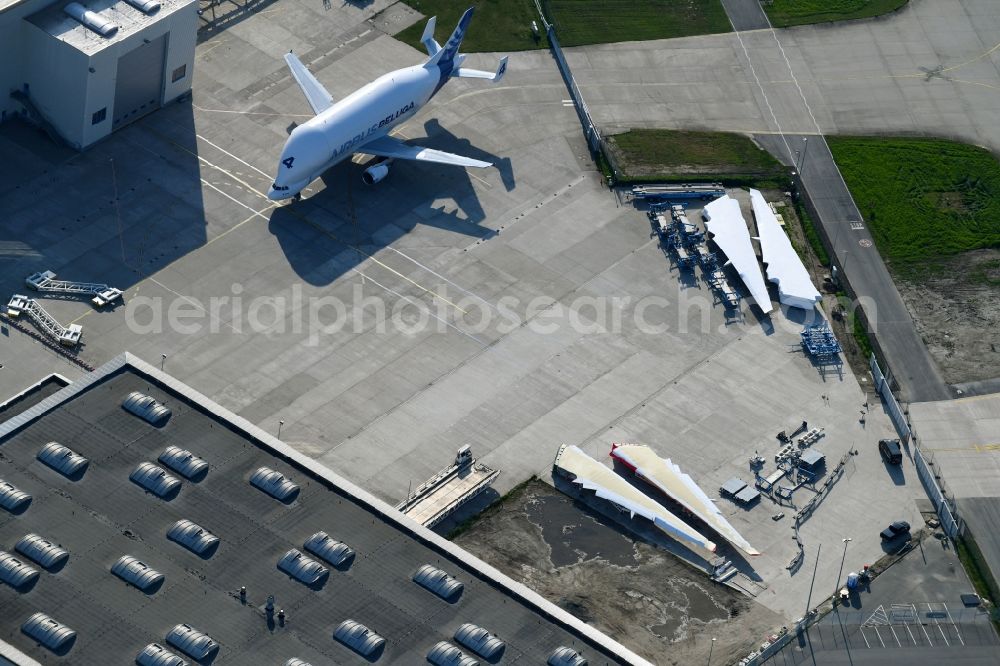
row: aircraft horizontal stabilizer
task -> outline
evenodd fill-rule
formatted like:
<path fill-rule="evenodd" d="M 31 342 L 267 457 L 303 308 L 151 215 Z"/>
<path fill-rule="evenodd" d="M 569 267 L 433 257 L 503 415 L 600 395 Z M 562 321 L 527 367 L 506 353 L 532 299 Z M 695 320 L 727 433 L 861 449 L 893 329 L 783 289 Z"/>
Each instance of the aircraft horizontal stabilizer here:
<path fill-rule="evenodd" d="M 508 57 L 504 56 L 501 60 L 495 73 L 472 69 L 462 68 L 456 69 L 452 76 L 466 78 L 474 78 L 485 79 L 497 82 L 501 80 L 505 73 L 507 65 Z"/>
<path fill-rule="evenodd" d="M 387 136 L 385 136 L 365 144 L 358 152 L 389 158 L 414 160 L 469 167 L 484 168 L 492 166 L 492 163 L 474 159 L 446 152 L 419 146 L 412 146 Z"/>
<path fill-rule="evenodd" d="M 293 76 L 301 89 L 314 113 L 318 115 L 333 105 L 333 97 L 293 53 L 289 52 L 284 57 Z"/>

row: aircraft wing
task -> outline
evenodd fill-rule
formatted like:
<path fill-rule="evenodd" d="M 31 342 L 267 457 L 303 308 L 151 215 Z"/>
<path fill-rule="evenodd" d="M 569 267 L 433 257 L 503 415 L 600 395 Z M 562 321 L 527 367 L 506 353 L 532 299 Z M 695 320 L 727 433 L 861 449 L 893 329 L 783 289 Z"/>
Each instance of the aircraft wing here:
<path fill-rule="evenodd" d="M 293 53 L 289 52 L 284 57 L 294 78 L 298 84 L 315 114 L 319 114 L 333 105 L 333 97 Z"/>
<path fill-rule="evenodd" d="M 389 158 L 406 159 L 439 163 L 459 166 L 483 168 L 492 166 L 492 163 L 465 157 L 446 152 L 419 146 L 412 146 L 385 135 L 358 148 L 358 152 Z"/>

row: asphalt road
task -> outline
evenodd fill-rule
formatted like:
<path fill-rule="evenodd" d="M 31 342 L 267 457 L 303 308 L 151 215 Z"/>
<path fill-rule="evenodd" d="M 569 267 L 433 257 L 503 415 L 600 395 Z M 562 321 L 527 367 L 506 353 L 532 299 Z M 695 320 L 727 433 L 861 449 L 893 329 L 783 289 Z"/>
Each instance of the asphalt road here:
<path fill-rule="evenodd" d="M 791 162 L 786 141 L 798 163 L 802 183 L 818 213 L 820 223 L 833 248 L 836 263 L 852 287 L 871 325 L 871 329 L 902 392 L 904 400 L 912 402 L 948 399 L 952 396 L 929 352 L 920 337 L 905 305 L 842 178 L 822 136 L 773 135 L 755 135 L 755 139 L 770 152 L 787 164 Z"/>
<path fill-rule="evenodd" d="M 758 0 L 721 0 L 735 30 L 743 31 L 769 28 L 770 24 Z"/>
<path fill-rule="evenodd" d="M 873 581 L 870 587 L 852 596 L 850 604 L 823 618 L 766 662 L 777 666 L 851 664 L 895 664 L 917 666 L 946 663 L 975 665 L 996 664 L 1000 655 L 1000 641 L 985 615 L 976 610 L 963 607 L 959 595 L 971 591 L 972 587 L 950 543 L 929 536 L 911 552 Z M 860 560 L 848 550 L 846 570 L 857 570 Z M 905 620 L 895 609 L 913 608 L 913 620 Z"/>
<path fill-rule="evenodd" d="M 793 164 L 800 172 L 802 185 L 813 202 L 826 235 L 831 240 L 836 263 L 853 289 L 869 323 L 871 333 L 875 338 L 906 399 L 911 402 L 947 399 L 952 396 L 929 352 L 918 334 L 914 323 L 880 256 L 822 135 L 813 136 L 811 146 L 808 136 L 781 134 L 756 135 L 757 141 L 786 164 Z M 770 24 L 757 0 L 722 0 L 733 27 L 738 31 L 771 28 Z M 800 113 L 813 113 L 803 105 Z"/>
<path fill-rule="evenodd" d="M 875 338 L 906 399 L 911 402 L 947 399 L 952 396 L 929 352 L 918 334 L 914 323 L 880 256 L 822 135 L 809 136 L 781 134 L 756 135 L 757 141 L 786 164 L 794 166 L 800 171 L 801 183 L 813 202 L 826 235 L 831 240 L 835 262 L 853 289 L 869 323 L 869 331 Z M 722 0 L 734 28 L 739 31 L 771 28 L 770 24 L 757 0 Z M 800 113 L 813 113 L 803 105 Z M 789 64 L 789 74 L 795 77 Z M 747 58 L 755 59 L 748 51 Z"/>

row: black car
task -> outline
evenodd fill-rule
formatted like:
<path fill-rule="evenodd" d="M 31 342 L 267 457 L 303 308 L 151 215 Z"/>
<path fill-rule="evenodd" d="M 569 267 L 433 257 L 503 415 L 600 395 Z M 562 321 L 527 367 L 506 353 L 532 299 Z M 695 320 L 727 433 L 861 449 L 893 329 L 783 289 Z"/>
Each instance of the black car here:
<path fill-rule="evenodd" d="M 891 540 L 901 535 L 908 535 L 910 528 L 909 522 L 904 521 L 897 521 L 892 523 L 884 530 L 880 534 L 882 540 Z"/>
<path fill-rule="evenodd" d="M 899 439 L 881 439 L 878 445 L 879 451 L 883 459 L 886 463 L 896 465 L 901 464 L 902 460 L 902 451 Z"/>

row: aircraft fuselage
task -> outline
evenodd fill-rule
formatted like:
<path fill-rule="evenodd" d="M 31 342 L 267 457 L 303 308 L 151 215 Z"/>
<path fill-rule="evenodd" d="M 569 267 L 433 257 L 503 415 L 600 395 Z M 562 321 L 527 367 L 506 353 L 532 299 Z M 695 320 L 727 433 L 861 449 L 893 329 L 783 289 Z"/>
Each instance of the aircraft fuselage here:
<path fill-rule="evenodd" d="M 283 149 L 276 178 L 268 193 L 268 199 L 279 200 L 294 197 L 326 170 L 357 152 L 363 152 L 365 143 L 386 135 L 392 128 L 414 116 L 432 97 L 442 84 L 443 74 L 439 68 L 418 65 L 387 73 L 356 91 L 292 131 Z"/>

